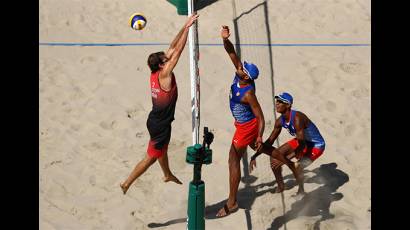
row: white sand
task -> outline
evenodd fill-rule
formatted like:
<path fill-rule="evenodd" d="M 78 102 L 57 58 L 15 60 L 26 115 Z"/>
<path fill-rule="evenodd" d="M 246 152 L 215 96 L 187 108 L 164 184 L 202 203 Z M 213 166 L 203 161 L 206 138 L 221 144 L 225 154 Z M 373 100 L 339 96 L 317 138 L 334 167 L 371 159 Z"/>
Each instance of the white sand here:
<path fill-rule="evenodd" d="M 40 88 L 40 150 L 40 198 L 40 229 L 150 229 L 157 224 L 167 224 L 154 229 L 185 229 L 188 189 L 194 167 L 185 163 L 186 149 L 191 143 L 190 89 L 188 51 L 185 49 L 175 70 L 179 91 L 179 96 L 169 151 L 170 168 L 183 182 L 183 186 L 162 182 L 162 173 L 158 164 L 154 165 L 132 185 L 125 197 L 118 186 L 128 175 L 136 163 L 144 157 L 149 136 L 145 124 L 151 106 L 146 59 L 150 53 L 166 49 L 166 46 L 87 47 L 61 47 L 39 46 Z M 271 133 L 274 120 L 270 63 L 274 64 L 274 92 L 289 91 L 294 97 L 294 107 L 306 113 L 319 128 L 327 143 L 325 154 L 308 168 L 306 188 L 308 195 L 303 204 L 291 197 L 297 190 L 288 169 L 284 168 L 285 179 L 292 188 L 285 191 L 283 200 L 280 194 L 271 193 L 276 186 L 266 155 L 259 157 L 257 170 L 252 174 L 257 180 L 240 183 L 240 210 L 228 217 L 219 219 L 206 219 L 206 229 L 284 229 L 361 229 L 370 229 L 371 187 L 370 176 L 370 47 L 294 47 L 272 46 L 272 60 L 267 46 L 250 47 L 244 45 L 241 49 L 243 59 L 258 63 L 261 73 L 257 82 L 257 95 L 266 119 L 265 139 Z M 175 7 L 166 1 L 92 0 L 40 0 L 40 42 L 125 43 L 170 43 L 187 17 L 177 15 Z M 337 0 L 289 1 L 267 1 L 271 44 L 296 43 L 370 43 L 370 0 Z M 234 128 L 229 106 L 228 95 L 234 69 L 222 46 L 201 46 L 200 70 L 201 78 L 201 136 L 203 125 L 214 131 L 213 164 L 203 167 L 202 176 L 206 184 L 206 205 L 213 207 L 228 197 L 228 152 Z M 232 30 L 231 41 L 236 42 L 232 19 L 262 2 L 254 0 L 236 0 L 236 13 L 233 9 L 231 0 L 220 0 L 200 10 L 199 33 L 200 43 L 221 43 L 220 26 L 226 23 Z M 261 6 L 239 20 L 239 34 L 241 43 L 268 43 L 263 9 Z M 148 20 L 147 28 L 140 32 L 132 31 L 127 25 L 129 16 L 135 12 L 143 12 Z M 290 137 L 283 129 L 278 142 L 283 143 Z M 331 216 L 322 221 L 324 210 L 330 210 Z M 285 211 L 290 218 L 282 219 Z"/>

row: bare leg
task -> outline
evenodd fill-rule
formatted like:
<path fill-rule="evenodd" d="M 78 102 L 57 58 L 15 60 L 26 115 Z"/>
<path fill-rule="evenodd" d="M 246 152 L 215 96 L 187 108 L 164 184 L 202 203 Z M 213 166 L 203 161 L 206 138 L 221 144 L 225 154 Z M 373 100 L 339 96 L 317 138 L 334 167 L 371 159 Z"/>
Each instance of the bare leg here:
<path fill-rule="evenodd" d="M 297 163 L 296 164 L 296 169 L 298 172 L 299 178 L 298 183 L 299 187 L 297 193 L 298 194 L 305 194 L 304 185 L 304 180 L 303 167 Z"/>
<path fill-rule="evenodd" d="M 168 156 L 167 151 L 159 158 L 158 157 L 158 161 L 160 165 L 164 175 L 163 181 L 166 182 L 172 181 L 178 184 L 182 184 L 182 182 L 171 173 L 169 166 Z"/>
<path fill-rule="evenodd" d="M 230 179 L 229 177 L 230 190 L 228 199 L 227 203 L 229 207 L 233 206 L 236 202 L 236 197 L 240 181 L 241 176 L 240 163 L 241 158 L 244 150 L 241 149 L 237 152 L 234 146 L 232 145 L 231 144 L 231 149 L 229 155 L 229 162 L 228 160 L 229 168 L 229 173 Z"/>
<path fill-rule="evenodd" d="M 284 162 L 289 168 L 292 172 L 298 184 L 299 188 L 297 193 L 300 194 L 300 193 L 304 193 L 303 178 L 303 169 L 296 164 L 291 161 L 290 159 L 294 157 L 294 152 L 292 148 L 286 143 L 276 149 L 275 148 L 272 152 L 272 157 L 276 158 L 277 160 L 281 161 L 282 165 Z M 274 173 L 276 178 L 278 179 L 277 175 L 279 175 L 279 172 Z"/>
<path fill-rule="evenodd" d="M 277 186 L 276 193 L 280 193 L 284 191 L 285 186 L 284 184 L 284 180 L 282 174 L 282 167 L 283 163 L 272 157 L 271 156 L 271 167 L 272 171 L 274 174 L 276 180 Z"/>
<path fill-rule="evenodd" d="M 277 159 L 288 166 L 295 176 L 296 179 L 298 179 L 298 172 L 297 172 L 295 164 L 284 156 L 284 153 L 280 152 L 280 151 L 276 149 L 272 151 L 272 157 L 276 158 Z"/>
<path fill-rule="evenodd" d="M 284 191 L 285 185 L 284 187 L 284 182 L 282 174 L 282 167 L 281 167 L 284 163 L 275 158 L 271 156 L 272 153 L 276 148 L 272 146 L 263 146 L 261 150 L 259 151 L 270 156 L 271 166 L 272 172 L 274 173 L 276 181 L 278 186 L 275 192 L 280 193 Z M 256 150 L 256 146 L 254 145 L 250 145 L 250 147 L 254 150 Z M 288 154 L 289 150 L 282 148 L 282 149 L 278 151 L 286 151 Z"/>
<path fill-rule="evenodd" d="M 237 209 L 238 205 L 236 199 L 237 194 L 241 175 L 240 168 L 240 162 L 242 155 L 245 150 L 245 148 L 236 150 L 232 143 L 231 148 L 229 154 L 229 162 L 228 160 L 229 168 L 229 182 L 230 188 L 228 200 L 226 204 L 229 210 Z M 224 208 L 223 208 L 218 211 L 218 212 L 216 216 L 220 217 L 223 216 L 227 215 L 227 214 Z"/>
<path fill-rule="evenodd" d="M 121 183 L 120 186 L 124 194 L 126 194 L 127 191 L 132 183 L 149 168 L 156 160 L 156 158 L 153 158 L 147 155 L 146 156 L 146 157 L 137 164 L 131 173 L 128 177 L 125 182 Z"/>

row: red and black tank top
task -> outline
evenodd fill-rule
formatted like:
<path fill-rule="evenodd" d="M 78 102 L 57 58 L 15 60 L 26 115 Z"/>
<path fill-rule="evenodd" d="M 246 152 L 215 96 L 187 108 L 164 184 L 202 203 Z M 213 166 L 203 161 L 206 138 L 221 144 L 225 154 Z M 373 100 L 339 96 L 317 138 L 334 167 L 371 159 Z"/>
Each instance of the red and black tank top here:
<path fill-rule="evenodd" d="M 168 91 L 166 91 L 161 88 L 159 82 L 159 75 L 160 71 L 151 74 L 150 79 L 151 92 L 152 104 L 153 104 L 152 109 L 147 119 L 150 120 L 159 126 L 164 125 L 169 125 L 174 119 L 175 108 L 177 100 L 178 95 L 178 91 L 176 82 L 174 74 L 172 72 L 171 89 Z"/>

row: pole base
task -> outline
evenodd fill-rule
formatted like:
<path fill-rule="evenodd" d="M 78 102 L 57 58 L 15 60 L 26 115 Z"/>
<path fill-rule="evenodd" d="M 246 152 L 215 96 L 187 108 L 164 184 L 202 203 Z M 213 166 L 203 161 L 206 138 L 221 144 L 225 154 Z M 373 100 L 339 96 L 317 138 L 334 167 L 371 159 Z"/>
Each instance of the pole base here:
<path fill-rule="evenodd" d="M 205 221 L 204 217 L 205 213 L 205 185 L 203 181 L 200 181 L 200 183 L 196 185 L 191 182 L 190 182 L 189 186 L 188 209 L 188 230 L 204 230 L 205 228 Z"/>

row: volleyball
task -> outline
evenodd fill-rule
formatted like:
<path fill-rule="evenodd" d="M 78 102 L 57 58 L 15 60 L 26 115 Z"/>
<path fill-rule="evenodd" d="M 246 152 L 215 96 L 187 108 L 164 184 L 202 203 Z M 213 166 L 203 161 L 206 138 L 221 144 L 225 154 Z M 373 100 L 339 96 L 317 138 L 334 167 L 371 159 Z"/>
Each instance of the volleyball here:
<path fill-rule="evenodd" d="M 137 30 L 142 30 L 146 25 L 147 21 L 145 17 L 140 13 L 134 13 L 129 19 L 129 25 L 132 29 Z"/>

